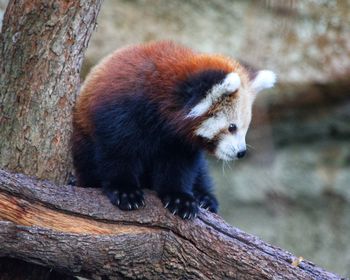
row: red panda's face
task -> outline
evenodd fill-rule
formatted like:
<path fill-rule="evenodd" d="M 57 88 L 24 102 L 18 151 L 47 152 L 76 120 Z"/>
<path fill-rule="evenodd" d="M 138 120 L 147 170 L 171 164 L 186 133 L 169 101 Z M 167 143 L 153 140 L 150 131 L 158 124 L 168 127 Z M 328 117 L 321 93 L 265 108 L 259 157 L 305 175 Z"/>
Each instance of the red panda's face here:
<path fill-rule="evenodd" d="M 227 75 L 223 82 L 214 86 L 207 94 L 205 98 L 192 108 L 187 117 L 195 118 L 200 117 L 203 119 L 195 129 L 194 134 L 198 137 L 205 139 L 207 142 L 214 143 L 213 152 L 217 158 L 227 161 L 243 157 L 246 151 L 246 144 L 245 140 L 247 131 L 251 121 L 252 111 L 252 106 L 257 93 L 263 89 L 272 87 L 275 82 L 275 75 L 273 72 L 264 70 L 259 72 L 253 81 L 247 83 L 243 82 L 237 73 L 231 73 Z"/>

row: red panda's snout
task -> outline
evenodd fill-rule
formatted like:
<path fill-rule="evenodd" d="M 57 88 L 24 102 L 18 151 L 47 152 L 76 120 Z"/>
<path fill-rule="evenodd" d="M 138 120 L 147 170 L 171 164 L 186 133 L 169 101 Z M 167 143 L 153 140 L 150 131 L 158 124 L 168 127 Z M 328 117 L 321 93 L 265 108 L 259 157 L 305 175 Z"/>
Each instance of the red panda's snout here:
<path fill-rule="evenodd" d="M 198 143 L 202 143 L 204 148 L 211 154 L 222 160 L 229 161 L 242 158 L 246 155 L 246 143 L 245 139 L 249 124 L 249 123 L 244 126 L 241 125 L 241 120 L 236 120 L 237 126 L 231 119 L 230 123 L 228 116 L 225 116 L 222 112 L 217 115 L 209 118 L 202 122 L 197 129 L 196 132 L 197 138 L 198 136 L 201 141 Z M 251 111 L 249 109 L 248 113 Z"/>
<path fill-rule="evenodd" d="M 227 134 L 221 137 L 217 144 L 215 151 L 215 156 L 220 159 L 227 161 L 243 158 L 245 156 L 246 152 L 245 134 L 240 132 L 235 133 L 237 134 L 233 134 L 231 135 Z"/>

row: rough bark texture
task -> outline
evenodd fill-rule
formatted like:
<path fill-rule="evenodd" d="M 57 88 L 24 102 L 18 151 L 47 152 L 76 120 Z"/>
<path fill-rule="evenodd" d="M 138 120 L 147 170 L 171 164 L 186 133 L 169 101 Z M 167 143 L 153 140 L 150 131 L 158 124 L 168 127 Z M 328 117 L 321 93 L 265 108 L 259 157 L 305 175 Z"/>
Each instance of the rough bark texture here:
<path fill-rule="evenodd" d="M 86 189 L 67 186 L 60 188 L 48 182 L 38 181 L 22 175 L 11 174 L 5 171 L 0 171 L 0 224 L 0 257 L 12 257 L 54 268 L 62 272 L 96 278 L 104 276 L 114 279 L 258 279 L 341 279 L 340 277 L 324 270 L 307 261 L 302 261 L 297 267 L 291 264 L 297 258 L 289 253 L 265 243 L 258 239 L 228 225 L 216 215 L 201 210 L 199 217 L 192 221 L 184 221 L 174 216 L 161 206 L 161 202 L 152 194 L 148 193 L 146 197 L 146 207 L 142 210 L 127 212 L 120 211 L 109 203 L 108 199 L 97 189 Z"/>
<path fill-rule="evenodd" d="M 0 166 L 7 169 L 48 179 L 61 184 L 66 182 L 70 167 L 69 140 L 71 128 L 71 113 L 73 104 L 79 84 L 79 74 L 84 52 L 95 25 L 97 16 L 102 0 L 59 1 L 51 0 L 11 0 L 5 13 L 0 42 L 0 125 Z"/>
<path fill-rule="evenodd" d="M 15 259 L 9 258 L 0 258 L 0 280 L 41 280 L 39 279 L 48 280 L 76 280 L 76 277 L 63 274 L 54 270 L 45 268 L 41 266 Z"/>

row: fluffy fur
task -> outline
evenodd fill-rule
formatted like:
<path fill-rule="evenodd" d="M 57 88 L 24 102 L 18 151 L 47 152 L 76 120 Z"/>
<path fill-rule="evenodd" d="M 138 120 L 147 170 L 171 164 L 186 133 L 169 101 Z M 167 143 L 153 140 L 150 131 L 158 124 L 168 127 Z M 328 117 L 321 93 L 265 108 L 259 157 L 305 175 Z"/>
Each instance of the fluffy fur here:
<path fill-rule="evenodd" d="M 124 210 L 136 209 L 144 205 L 142 189 L 149 188 L 156 191 L 166 207 L 186 220 L 196 216 L 199 207 L 203 207 L 217 213 L 218 202 L 212 193 L 212 184 L 209 177 L 203 151 L 206 150 L 225 160 L 237 159 L 237 154 L 244 155 L 245 147 L 245 137 L 251 118 L 251 107 L 257 91 L 272 86 L 271 72 L 265 71 L 254 80 L 250 80 L 250 76 L 244 67 L 234 60 L 218 55 L 201 54 L 171 42 L 157 42 L 148 44 L 133 46 L 114 52 L 92 69 L 82 88 L 74 111 L 72 147 L 73 159 L 79 186 L 90 187 L 101 187 L 114 205 Z M 235 124 L 237 131 L 229 130 L 230 124 Z"/>

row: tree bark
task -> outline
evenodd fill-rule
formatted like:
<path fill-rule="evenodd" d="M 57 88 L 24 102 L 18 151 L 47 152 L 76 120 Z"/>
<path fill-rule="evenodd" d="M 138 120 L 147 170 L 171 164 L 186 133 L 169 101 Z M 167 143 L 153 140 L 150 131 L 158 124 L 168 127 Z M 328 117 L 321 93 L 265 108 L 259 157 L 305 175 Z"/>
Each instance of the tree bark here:
<path fill-rule="evenodd" d="M 22 0 L 11 0 L 7 7 L 0 37 L 0 166 L 15 171 L 50 179 L 60 184 L 66 182 L 68 174 L 71 169 L 69 150 L 69 140 L 71 128 L 71 112 L 79 84 L 79 74 L 84 52 L 96 23 L 96 18 L 103 0 L 69 1 L 39 0 L 28 1 Z M 70 279 L 72 278 L 32 264 L 26 264 L 14 259 L 0 259 L 0 280 L 17 279 Z"/>
<path fill-rule="evenodd" d="M 307 261 L 303 261 L 296 265 L 292 265 L 296 257 L 289 253 L 267 244 L 260 240 L 228 225 L 217 215 L 201 210 L 198 218 L 190 221 L 181 220 L 162 207 L 161 202 L 151 193 L 146 194 L 146 207 L 141 210 L 126 212 L 121 211 L 112 205 L 99 189 L 86 189 L 67 186 L 60 188 L 49 182 L 38 181 L 27 176 L 0 171 L 0 220 L 0 253 L 0 257 L 12 257 L 50 267 L 71 275 L 79 275 L 96 279 L 103 277 L 114 279 L 293 279 L 341 279 L 340 277 L 324 270 Z"/>
<path fill-rule="evenodd" d="M 7 169 L 51 180 L 59 184 L 65 183 L 71 169 L 69 147 L 69 138 L 71 134 L 71 113 L 79 83 L 79 74 L 84 52 L 96 23 L 96 19 L 102 0 L 66 1 L 44 0 L 11 0 L 5 13 L 0 41 L 0 125 L 0 166 Z"/>
<path fill-rule="evenodd" d="M 42 279 L 47 280 L 78 280 L 73 276 L 69 276 L 56 271 L 54 271 L 32 263 L 28 263 L 17 259 L 7 258 L 0 258 L 0 280 L 38 280 Z"/>

